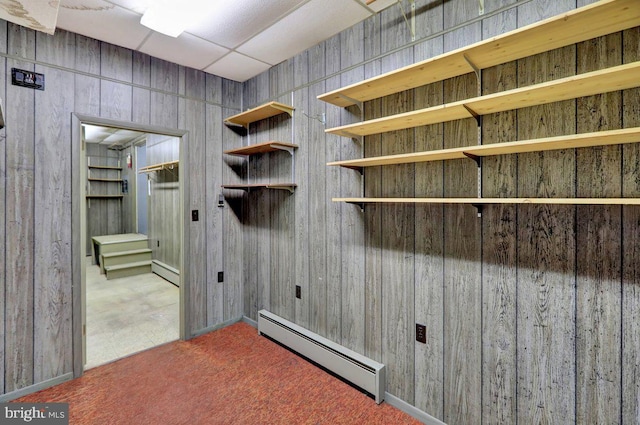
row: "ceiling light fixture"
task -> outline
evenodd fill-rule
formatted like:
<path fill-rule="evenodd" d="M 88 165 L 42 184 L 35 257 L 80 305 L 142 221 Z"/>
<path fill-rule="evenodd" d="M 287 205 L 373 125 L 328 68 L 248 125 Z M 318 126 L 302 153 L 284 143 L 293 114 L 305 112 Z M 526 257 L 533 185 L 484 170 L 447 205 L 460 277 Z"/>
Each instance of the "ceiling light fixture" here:
<path fill-rule="evenodd" d="M 145 12 L 140 21 L 141 24 L 153 30 L 174 38 L 179 36 L 186 28 L 189 22 L 190 17 L 185 11 L 185 7 L 171 2 L 159 2 L 153 2 Z"/>

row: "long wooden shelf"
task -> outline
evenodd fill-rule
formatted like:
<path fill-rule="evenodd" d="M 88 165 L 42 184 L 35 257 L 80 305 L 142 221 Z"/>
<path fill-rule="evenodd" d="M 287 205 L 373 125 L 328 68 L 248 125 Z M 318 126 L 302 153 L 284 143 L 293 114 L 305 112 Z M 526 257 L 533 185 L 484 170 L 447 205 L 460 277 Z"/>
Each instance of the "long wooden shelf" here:
<path fill-rule="evenodd" d="M 318 99 L 343 107 L 450 78 L 475 71 L 470 64 L 480 69 L 484 69 L 493 66 L 594 38 L 640 25 L 640 0 L 603 0 L 480 42 L 416 63 L 385 74 L 320 95 Z"/>
<path fill-rule="evenodd" d="M 248 128 L 249 124 L 260 120 L 279 115 L 279 114 L 286 113 L 292 116 L 293 114 L 294 107 L 278 102 L 272 101 L 254 108 L 227 118 L 224 123 Z"/>
<path fill-rule="evenodd" d="M 88 168 L 93 169 L 115 170 L 121 170 L 121 167 L 117 166 L 111 166 L 93 165 L 88 165 Z"/>
<path fill-rule="evenodd" d="M 418 110 L 324 130 L 328 133 L 349 137 L 363 136 L 404 129 L 454 120 L 474 117 L 494 113 L 549 103 L 640 86 L 640 61 L 627 64 L 568 77 L 533 85 Z"/>
<path fill-rule="evenodd" d="M 91 199 L 112 199 L 123 198 L 123 195 L 104 195 L 93 194 L 89 195 L 86 195 L 86 198 Z"/>
<path fill-rule="evenodd" d="M 172 170 L 179 166 L 179 160 L 174 160 L 166 162 L 154 164 L 143 167 L 141 167 L 138 171 L 139 174 L 148 173 L 164 170 Z"/>
<path fill-rule="evenodd" d="M 343 202 L 357 204 L 382 204 L 405 203 L 446 204 L 465 204 L 476 205 L 499 204 L 546 204 L 569 205 L 640 205 L 640 198 L 371 198 L 364 197 L 360 198 L 333 198 L 332 202 Z"/>
<path fill-rule="evenodd" d="M 255 184 L 224 184 L 220 187 L 227 189 L 240 190 L 249 191 L 252 189 L 274 189 L 287 190 L 293 193 L 298 184 L 292 183 L 257 183 Z"/>
<path fill-rule="evenodd" d="M 107 182 L 116 182 L 120 183 L 124 180 L 120 179 L 102 178 L 93 178 L 91 177 L 87 179 L 88 181 Z"/>
<path fill-rule="evenodd" d="M 246 156 L 266 153 L 278 151 L 286 151 L 292 153 L 294 149 L 298 148 L 298 145 L 282 142 L 274 141 L 267 142 L 256 144 L 234 149 L 224 151 L 224 153 L 229 155 Z"/>
<path fill-rule="evenodd" d="M 521 153 L 611 145 L 640 142 L 640 127 L 560 136 L 528 140 L 464 147 L 419 152 L 330 162 L 326 165 L 333 166 L 341 166 L 346 168 L 359 169 L 365 167 L 424 162 L 459 159 Z"/>

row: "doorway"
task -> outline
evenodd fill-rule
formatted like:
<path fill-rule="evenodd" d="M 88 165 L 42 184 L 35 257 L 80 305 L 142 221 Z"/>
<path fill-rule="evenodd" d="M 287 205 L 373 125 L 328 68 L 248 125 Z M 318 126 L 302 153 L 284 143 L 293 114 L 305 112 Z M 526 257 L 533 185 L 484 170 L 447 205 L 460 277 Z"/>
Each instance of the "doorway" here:
<path fill-rule="evenodd" d="M 185 184 L 179 164 L 186 156 L 186 132 L 89 117 L 73 114 L 73 145 L 79 147 L 74 155 L 73 198 L 75 207 L 72 216 L 73 227 L 80 230 L 73 238 L 74 254 L 74 376 L 80 376 L 84 370 L 169 341 L 186 337 L 185 276 L 183 270 L 185 238 L 184 202 Z M 174 284 L 165 279 L 162 273 L 146 273 L 132 276 L 120 275 L 120 266 L 111 266 L 109 261 L 122 255 L 138 255 L 149 250 L 155 256 L 156 241 L 145 239 L 153 230 L 149 220 L 144 218 L 149 212 L 148 204 L 153 179 L 164 181 L 154 169 L 153 175 L 139 171 L 149 166 L 149 149 L 145 142 L 148 137 L 159 139 L 173 139 L 175 146 L 172 172 L 174 176 L 174 218 L 177 222 L 168 227 L 174 228 L 174 253 L 176 258 Z M 135 239 L 144 239 L 146 247 L 134 246 L 111 253 L 112 239 L 126 239 L 127 235 L 133 235 Z M 126 263 L 157 263 L 143 260 Z M 103 132 L 101 136 L 90 135 L 91 132 Z M 115 274 L 107 278 L 107 268 Z M 148 313 L 146 318 L 137 317 L 141 313 Z M 110 222 L 98 224 L 102 219 Z M 99 346 L 90 346 L 98 341 Z"/>

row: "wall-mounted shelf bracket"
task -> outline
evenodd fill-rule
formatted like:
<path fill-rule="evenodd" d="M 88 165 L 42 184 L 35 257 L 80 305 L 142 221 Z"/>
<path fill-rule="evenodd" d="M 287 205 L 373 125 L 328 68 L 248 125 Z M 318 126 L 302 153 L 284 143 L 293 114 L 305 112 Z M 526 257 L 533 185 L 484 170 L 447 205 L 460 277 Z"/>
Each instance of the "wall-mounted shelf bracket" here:
<path fill-rule="evenodd" d="M 365 203 L 363 202 L 358 202 L 346 201 L 346 203 L 354 205 L 357 205 L 360 209 L 360 210 L 364 212 Z"/>
<path fill-rule="evenodd" d="M 361 175 L 363 175 L 364 171 L 364 167 L 358 166 L 344 166 L 344 168 L 348 168 L 356 171 Z"/>
<path fill-rule="evenodd" d="M 416 32 L 415 27 L 415 0 L 409 0 L 411 13 L 410 21 L 402 5 L 402 0 L 398 0 L 399 5 L 404 19 L 409 29 L 411 36 L 411 41 L 415 41 L 415 36 Z"/>
<path fill-rule="evenodd" d="M 338 96 L 343 99 L 353 104 L 359 108 L 362 114 L 364 113 L 364 106 L 362 101 L 352 98 L 341 93 L 339 93 Z"/>
<path fill-rule="evenodd" d="M 479 0 L 479 15 L 484 15 L 485 11 L 485 7 L 484 2 L 485 4 L 484 0 Z"/>
<path fill-rule="evenodd" d="M 480 115 L 466 105 L 462 105 L 469 113 L 474 119 L 475 117 L 478 127 L 481 127 L 482 125 L 482 115 Z"/>
<path fill-rule="evenodd" d="M 480 167 L 482 166 L 482 157 L 466 152 L 462 152 L 466 157 L 476 162 L 477 166 Z"/>
<path fill-rule="evenodd" d="M 477 212 L 477 217 L 480 218 L 482 217 L 483 207 L 484 209 L 484 204 L 478 203 L 473 203 L 472 206 L 474 206 L 476 208 Z"/>
<path fill-rule="evenodd" d="M 479 67 L 473 63 L 469 57 L 465 54 L 463 56 L 465 60 L 470 66 L 473 70 L 476 75 L 477 79 L 480 80 L 481 78 L 481 71 Z"/>

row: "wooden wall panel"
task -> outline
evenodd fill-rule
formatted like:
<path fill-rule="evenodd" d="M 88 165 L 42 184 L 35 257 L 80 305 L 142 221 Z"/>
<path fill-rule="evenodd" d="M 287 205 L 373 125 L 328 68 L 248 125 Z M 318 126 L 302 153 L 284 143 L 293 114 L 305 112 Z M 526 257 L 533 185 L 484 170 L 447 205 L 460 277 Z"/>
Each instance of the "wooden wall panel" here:
<path fill-rule="evenodd" d="M 115 80 L 131 83 L 133 78 L 133 55 L 131 50 L 126 48 L 102 42 L 101 45 L 101 57 L 109 58 L 109 60 L 101 60 L 100 63 L 101 68 L 100 72 L 101 76 Z"/>
<path fill-rule="evenodd" d="M 6 218 L 6 208 L 0 208 L 0 313 L 0 342 L 0 374 L 0 391 L 4 392 L 5 384 L 5 337 L 6 321 L 4 313 L 6 309 L 5 295 L 7 287 L 6 262 L 5 263 L 6 243 L 5 230 Z M 6 130 L 1 128 L 0 133 L 0 199 L 6 200 L 6 183 L 8 174 L 6 160 Z M 6 58 L 0 58 L 0 81 L 6 81 Z M 0 99 L 6 99 L 6 85 L 0 85 Z M 6 29 L 7 25 L 4 21 L 0 21 L 0 33 L 6 34 Z M 2 47 L 6 52 L 6 45 Z"/>
<path fill-rule="evenodd" d="M 637 378 L 640 374 L 640 329 L 638 325 L 640 321 L 640 275 L 638 265 L 640 261 L 640 208 L 624 206 L 622 213 L 622 301 L 621 326 L 622 338 L 621 369 L 622 385 L 621 416 L 623 425 L 637 422 L 640 417 L 640 389 Z M 623 145 L 622 152 L 622 197 L 637 197 L 640 193 L 640 144 Z M 640 88 L 622 91 L 622 123 L 624 127 L 633 127 L 640 126 Z M 623 62 L 627 63 L 640 60 L 640 28 L 623 31 Z"/>
<path fill-rule="evenodd" d="M 516 252 L 517 242 L 516 237 L 517 221 L 516 206 L 507 204 L 485 207 L 482 213 L 482 379 L 482 414 L 487 423 L 516 423 L 516 374 L 516 305 L 517 283 Z M 483 158 L 482 190 L 485 197 L 515 197 L 517 188 L 517 155 L 500 156 Z M 483 117 L 482 144 L 506 142 L 517 140 L 516 111 L 509 111 Z M 517 88 L 517 64 L 512 62 L 482 71 L 482 95 Z M 514 8 L 483 21 L 483 39 L 503 33 L 516 27 L 516 14 Z"/>
<path fill-rule="evenodd" d="M 481 417 L 481 412 L 481 330 L 481 292 L 482 285 L 481 272 L 481 223 L 474 208 L 467 205 L 444 205 L 444 348 L 445 357 L 444 370 L 444 421 L 451 423 L 464 422 L 466 417 Z M 443 192 L 444 197 L 465 197 L 477 195 L 477 165 L 471 161 L 448 161 L 444 163 Z M 473 118 L 444 124 L 444 148 L 478 145 L 478 132 L 477 123 Z M 444 81 L 444 103 L 478 95 L 478 85 L 474 73 Z M 444 51 L 449 51 L 463 46 L 481 37 L 480 24 L 473 24 L 453 31 L 444 35 Z"/>
<path fill-rule="evenodd" d="M 151 59 L 149 55 L 136 51 L 134 50 L 132 58 L 132 80 L 133 84 L 134 84 L 146 87 L 150 87 L 151 79 Z"/>
<path fill-rule="evenodd" d="M 53 36 L 40 32 L 36 32 L 36 58 L 38 61 L 62 67 L 75 68 L 76 54 L 76 35 L 67 31 L 58 29 Z M 51 78 L 47 78 L 46 81 L 55 81 Z M 69 90 L 71 86 L 67 86 L 66 89 Z M 47 89 L 50 87 L 47 84 Z"/>
<path fill-rule="evenodd" d="M 101 57 L 100 53 L 101 49 L 101 43 L 97 40 L 77 34 L 75 36 L 76 41 L 75 58 L 75 62 L 74 60 L 76 70 L 85 73 L 96 75 L 96 76 L 100 74 L 100 61 Z"/>
<path fill-rule="evenodd" d="M 75 103 L 74 112 L 81 114 L 85 114 L 95 116 L 99 116 L 100 112 L 100 80 L 97 78 L 76 74 L 74 87 Z"/>
<path fill-rule="evenodd" d="M 326 228 L 322 231 L 326 232 L 326 302 L 325 306 L 326 312 L 326 333 L 322 335 L 334 341 L 341 341 L 342 326 L 340 320 L 342 316 L 342 267 L 342 254 L 341 235 L 334 230 L 341 228 L 341 213 L 343 205 L 331 202 L 331 198 L 340 186 L 341 171 L 335 167 L 326 169 L 326 191 L 324 200 L 326 219 Z M 325 60 L 326 71 L 327 75 L 332 75 L 340 70 L 340 36 L 336 35 L 326 41 Z M 334 135 L 327 135 L 325 141 L 326 145 L 325 156 L 325 162 L 339 160 L 342 138 Z M 331 108 L 327 107 L 326 112 L 327 128 L 340 125 L 341 111 L 337 108 Z M 325 90 L 329 91 L 341 87 L 339 75 L 326 79 Z"/>
<path fill-rule="evenodd" d="M 577 206 L 577 246 L 576 343 L 576 418 L 577 422 L 606 422 L 621 415 L 621 308 L 622 298 L 621 275 L 621 206 Z M 576 192 L 577 197 L 616 197 L 621 195 L 621 145 L 595 148 L 577 149 L 576 156 L 577 187 Z M 622 96 L 620 92 L 616 92 L 577 99 L 577 133 L 621 128 L 622 120 L 621 112 Z M 622 64 L 622 37 L 619 33 L 577 44 L 577 74 Z"/>
<path fill-rule="evenodd" d="M 101 117 L 106 118 L 123 121 L 131 121 L 132 111 L 132 88 L 130 85 L 112 82 L 107 80 L 101 80 L 100 99 L 100 111 Z"/>
<path fill-rule="evenodd" d="M 309 252 L 310 241 L 309 234 L 310 217 L 309 202 L 311 188 L 309 170 L 309 165 L 311 161 L 309 154 L 311 145 L 320 141 L 310 139 L 309 134 L 311 126 L 322 128 L 322 124 L 319 120 L 305 116 L 309 114 L 309 103 L 317 101 L 309 97 L 309 87 L 304 87 L 293 92 L 293 105 L 296 110 L 293 125 L 293 142 L 299 146 L 292 159 L 294 171 L 293 180 L 298 183 L 294 199 L 295 220 L 292 224 L 295 235 L 294 249 L 295 271 L 293 282 L 301 287 L 301 299 L 295 299 L 295 322 L 306 328 L 309 328 L 310 298 L 310 256 L 295 254 Z M 294 57 L 293 84 L 295 88 L 306 85 L 309 80 L 309 53 L 306 51 Z"/>
<path fill-rule="evenodd" d="M 190 281 L 189 286 L 190 312 L 191 316 L 189 319 L 191 327 L 190 331 L 195 332 L 206 327 L 207 321 L 207 300 L 206 261 L 206 237 L 206 214 L 204 210 L 206 206 L 205 158 L 206 154 L 205 145 L 205 128 L 204 124 L 205 110 L 204 104 L 189 99 L 179 99 L 178 103 L 179 107 L 178 122 L 179 127 L 189 131 L 188 168 L 190 186 L 189 193 L 183 194 L 189 198 L 188 210 L 199 210 L 199 221 L 193 221 L 189 223 L 190 235 L 190 245 L 185 252 L 189 260 L 184 266 L 189 268 Z"/>
<path fill-rule="evenodd" d="M 560 417 L 565 422 L 573 422 L 575 418 L 575 269 L 575 208 L 571 206 L 544 206 L 518 206 L 518 245 L 517 249 L 518 283 L 517 335 L 518 341 L 518 421 L 552 422 Z M 575 195 L 575 156 L 571 152 L 554 151 L 542 153 L 520 154 L 518 162 L 518 196 L 570 197 Z M 518 139 L 524 139 L 574 133 L 575 129 L 575 100 L 518 110 Z M 518 61 L 518 84 L 522 86 L 575 74 L 575 47 L 572 46 Z"/>
<path fill-rule="evenodd" d="M 438 418 L 443 419 L 444 334 L 443 321 L 444 314 L 443 281 L 444 271 L 443 242 L 443 205 L 415 205 L 415 298 L 413 307 L 415 311 L 415 322 L 426 326 L 427 344 L 415 343 L 415 371 L 414 375 L 415 399 L 415 406 Z M 443 162 L 415 164 L 415 197 L 441 197 L 443 193 Z M 415 151 L 423 151 L 443 148 L 443 124 L 415 128 Z M 413 106 L 417 109 L 442 104 L 444 100 L 443 83 L 439 82 L 415 89 Z M 425 58 L 442 53 L 443 45 L 442 36 L 415 47 L 416 55 Z"/>
<path fill-rule="evenodd" d="M 309 313 L 309 328 L 313 331 L 322 335 L 326 335 L 327 317 L 326 318 L 327 259 L 326 255 L 327 249 L 327 231 L 326 198 L 329 194 L 326 179 L 327 166 L 325 161 L 328 142 L 323 126 L 310 124 L 309 129 L 309 185 L 313 182 L 309 195 L 309 252 L 314 254 L 309 257 L 309 296 L 310 300 Z M 322 43 L 309 50 L 309 77 L 310 81 L 320 80 L 309 87 L 309 116 L 322 116 L 329 109 L 325 103 L 313 100 L 319 95 L 326 92 L 325 82 L 321 79 L 325 74 L 325 55 L 326 43 Z"/>
<path fill-rule="evenodd" d="M 176 96 L 162 93 L 155 91 L 151 91 L 150 114 L 150 124 L 167 128 L 179 128 L 178 99 Z M 186 119 L 181 117 L 182 120 Z M 179 124 L 183 125 L 182 122 Z"/>
<path fill-rule="evenodd" d="M 150 125 L 151 101 L 151 94 L 150 90 L 133 87 L 132 92 L 132 116 L 131 118 L 133 122 L 146 125 Z"/>
<path fill-rule="evenodd" d="M 39 118 L 35 126 L 35 173 L 34 186 L 35 198 L 39 201 L 35 204 L 34 271 L 34 333 L 34 383 L 54 378 L 72 371 L 72 341 L 71 328 L 72 312 L 67 306 L 71 305 L 71 232 L 72 228 L 70 220 L 71 196 L 71 124 L 69 117 L 74 109 L 74 96 L 73 92 L 74 74 L 67 72 L 39 66 L 34 70 L 48 76 L 50 82 L 45 91 L 36 96 L 35 113 Z"/>
<path fill-rule="evenodd" d="M 6 94 L 7 100 L 5 104 L 6 122 L 13 124 L 6 129 L 6 167 L 5 220 L 6 243 L 5 250 L 5 338 L 4 342 L 5 366 L 4 391 L 9 392 L 33 384 L 33 363 L 34 335 L 33 331 L 34 297 L 34 250 L 35 156 L 34 115 L 24 113 L 35 109 L 34 91 L 8 84 Z M 33 60 L 35 55 L 35 34 L 25 28 L 9 23 L 8 30 L 8 53 L 20 57 Z M 7 70 L 13 67 L 29 70 L 35 70 L 31 62 L 7 59 Z"/>
<path fill-rule="evenodd" d="M 374 360 L 382 362 L 383 353 L 382 342 L 383 327 L 382 298 L 382 274 L 381 270 L 382 240 L 381 205 L 371 204 L 364 209 L 363 218 L 365 227 L 364 236 L 364 254 L 365 258 L 364 295 L 365 312 L 364 317 L 365 346 L 363 353 Z M 364 40 L 364 49 L 365 59 L 375 58 L 379 56 L 381 47 L 380 24 L 380 14 L 365 21 Z M 381 169 L 377 167 L 365 169 L 361 178 L 363 182 L 363 195 L 373 197 L 381 195 Z M 364 137 L 363 156 L 381 156 L 381 135 L 376 135 Z M 364 103 L 364 116 L 365 120 L 377 118 L 381 116 L 382 99 L 378 99 Z M 364 77 L 369 78 L 379 75 L 381 71 L 381 60 L 374 60 L 365 64 Z"/>
<path fill-rule="evenodd" d="M 384 234 L 382 241 L 382 261 L 381 268 L 382 276 L 383 348 L 383 359 L 388 368 L 387 373 L 387 391 L 410 403 L 414 403 L 414 387 L 412 383 L 414 375 L 414 337 L 415 325 L 413 308 L 405 308 L 414 304 L 414 246 L 415 210 L 413 205 L 407 204 L 391 205 L 383 207 L 381 221 Z M 411 182 L 416 170 L 413 164 L 384 167 L 381 172 L 382 177 L 381 196 L 413 197 L 416 192 Z M 415 147 L 413 130 L 402 130 L 383 134 L 381 141 L 381 153 L 384 155 L 411 152 Z M 382 115 L 388 115 L 409 111 L 414 105 L 414 91 L 406 91 L 385 97 L 382 103 Z M 382 71 L 394 69 L 411 63 L 413 59 L 413 49 L 408 48 L 382 59 Z M 382 45 L 383 52 L 386 41 L 383 36 Z"/>
<path fill-rule="evenodd" d="M 365 314 L 365 298 L 364 273 L 365 259 L 363 250 L 365 223 L 363 219 L 363 212 L 357 207 L 350 205 L 342 205 L 342 215 L 340 231 L 342 248 L 341 281 L 342 300 L 341 315 L 341 344 L 357 352 L 364 353 L 365 343 L 365 325 L 362 318 Z M 342 68 L 350 67 L 363 61 L 365 56 L 364 37 L 364 22 L 340 33 L 340 60 Z M 353 170 L 340 167 L 340 193 L 345 196 L 361 196 L 363 188 L 362 176 Z M 359 158 L 363 157 L 363 147 L 361 142 L 342 137 L 340 141 L 340 154 L 342 159 Z M 364 66 L 359 66 L 341 74 L 341 85 L 344 86 L 355 83 L 364 79 Z M 343 125 L 361 121 L 363 117 L 359 107 L 353 106 L 342 110 L 341 122 Z"/>
<path fill-rule="evenodd" d="M 206 143 L 205 147 L 206 157 L 205 171 L 206 189 L 206 219 L 208 235 L 221 235 L 224 229 L 223 225 L 228 205 L 222 208 L 218 207 L 218 195 L 222 193 L 220 187 L 223 182 L 224 169 L 223 154 L 223 112 L 221 107 L 212 105 L 206 105 Z M 219 237 L 207 237 L 207 271 L 206 269 L 207 291 L 207 324 L 221 323 L 224 319 L 224 294 L 225 282 L 219 283 L 217 279 L 217 273 L 224 270 L 223 262 L 226 255 L 238 256 L 236 252 L 226 252 L 223 248 L 224 239 Z"/>

